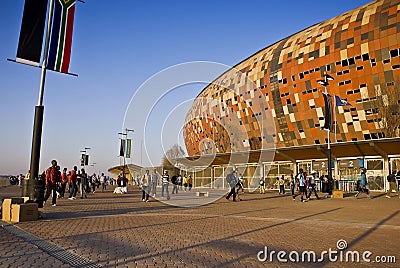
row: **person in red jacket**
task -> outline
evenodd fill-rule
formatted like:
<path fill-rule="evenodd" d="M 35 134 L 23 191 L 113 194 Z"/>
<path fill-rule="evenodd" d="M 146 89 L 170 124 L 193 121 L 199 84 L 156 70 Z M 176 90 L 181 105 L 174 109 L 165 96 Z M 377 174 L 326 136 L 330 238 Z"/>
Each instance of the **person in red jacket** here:
<path fill-rule="evenodd" d="M 60 195 L 63 199 L 65 193 L 66 187 L 67 182 L 68 184 L 67 168 L 64 168 L 62 173 L 61 176 L 61 191 Z"/>
<path fill-rule="evenodd" d="M 51 161 L 52 166 L 47 169 L 46 172 L 46 193 L 44 198 L 44 202 L 46 202 L 50 195 L 51 193 L 52 195 L 52 206 L 56 206 L 57 193 L 56 190 L 57 183 L 61 180 L 60 172 L 57 168 L 57 163 L 56 159 Z"/>
<path fill-rule="evenodd" d="M 73 170 L 71 171 L 70 180 L 70 187 L 71 189 L 70 194 L 68 199 L 72 200 L 76 199 L 75 197 L 77 193 L 78 189 L 77 184 L 77 166 L 74 166 Z"/>

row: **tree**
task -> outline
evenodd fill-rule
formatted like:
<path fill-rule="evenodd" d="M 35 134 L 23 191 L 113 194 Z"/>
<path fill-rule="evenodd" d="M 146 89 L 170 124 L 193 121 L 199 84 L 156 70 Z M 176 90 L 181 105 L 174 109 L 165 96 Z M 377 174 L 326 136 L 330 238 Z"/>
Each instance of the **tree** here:
<path fill-rule="evenodd" d="M 376 87 L 376 94 L 377 98 L 374 102 L 375 106 L 378 110 L 380 117 L 376 120 L 381 130 L 386 138 L 400 137 L 400 81 L 398 81 L 392 85 L 381 85 Z"/>
<path fill-rule="evenodd" d="M 170 149 L 165 152 L 165 154 L 162 159 L 162 165 L 165 166 L 169 166 L 174 165 L 176 161 L 175 160 L 179 158 L 181 158 L 185 156 L 185 152 L 182 148 L 182 147 L 177 144 L 174 144 Z"/>

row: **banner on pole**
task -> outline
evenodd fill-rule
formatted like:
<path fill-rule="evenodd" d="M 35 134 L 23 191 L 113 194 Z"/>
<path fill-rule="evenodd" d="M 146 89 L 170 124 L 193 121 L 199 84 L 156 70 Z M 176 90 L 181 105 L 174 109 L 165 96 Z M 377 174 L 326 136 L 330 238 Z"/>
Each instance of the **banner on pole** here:
<path fill-rule="evenodd" d="M 332 96 L 324 92 L 322 92 L 323 94 L 325 106 L 325 122 L 323 128 L 324 129 L 332 131 L 333 127 L 332 112 Z"/>
<path fill-rule="evenodd" d="M 82 154 L 81 157 L 81 166 L 85 166 L 85 154 Z"/>
<path fill-rule="evenodd" d="M 19 39 L 17 53 L 16 58 L 16 62 L 18 62 L 36 66 L 40 66 L 40 60 L 42 51 L 42 47 L 45 24 L 47 9 L 48 0 L 25 0 L 23 15 Z"/>
<path fill-rule="evenodd" d="M 76 0 L 55 0 L 55 5 L 54 9 L 53 22 L 50 46 L 48 58 L 47 70 L 48 69 L 64 73 L 68 73 L 72 44 L 72 37 L 74 18 L 75 8 L 75 4 Z"/>
<path fill-rule="evenodd" d="M 82 154 L 81 157 L 81 166 L 85 166 L 86 164 L 86 167 L 89 163 L 89 155 L 85 154 Z"/>
<path fill-rule="evenodd" d="M 125 153 L 125 139 L 121 139 L 120 149 L 120 153 L 119 156 L 123 157 Z"/>
<path fill-rule="evenodd" d="M 131 139 L 127 139 L 126 142 L 126 158 L 130 158 L 131 156 Z"/>

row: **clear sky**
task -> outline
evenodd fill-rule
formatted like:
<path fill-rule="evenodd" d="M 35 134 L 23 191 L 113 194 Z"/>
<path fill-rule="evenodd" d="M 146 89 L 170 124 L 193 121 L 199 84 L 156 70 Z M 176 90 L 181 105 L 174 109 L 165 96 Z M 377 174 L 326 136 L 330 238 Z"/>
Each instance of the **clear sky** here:
<path fill-rule="evenodd" d="M 79 74 L 79 78 L 48 71 L 44 96 L 45 115 L 43 131 L 40 169 L 46 169 L 52 159 L 57 159 L 60 165 L 69 169 L 79 162 L 80 150 L 89 146 L 90 162 L 97 165 L 88 168 L 89 173 L 102 171 L 119 164 L 119 133 L 126 126 L 136 131 L 128 134 L 133 140 L 133 157 L 128 163 L 148 165 L 147 154 L 153 164 L 159 164 L 163 153 L 160 140 L 146 140 L 146 149 L 141 149 L 143 128 L 132 120 L 124 127 L 124 118 L 132 97 L 137 89 L 151 77 L 166 68 L 182 63 L 196 61 L 210 61 L 232 66 L 261 49 L 316 23 L 326 20 L 370 2 L 366 0 L 305 1 L 237 1 L 229 0 L 175 1 L 86 0 L 85 5 L 78 2 L 76 8 L 70 72 Z M 1 29 L 0 56 L 0 175 L 26 173 L 29 168 L 33 126 L 34 108 L 37 103 L 40 77 L 40 69 L 10 62 L 5 59 L 15 58 L 24 4 L 24 0 L 3 0 L 0 12 Z M 157 115 L 160 111 L 168 115 L 178 105 L 180 118 L 174 121 L 178 127 L 182 125 L 191 100 L 201 91 L 205 84 L 194 84 L 176 88 L 160 100 L 150 116 L 152 125 L 162 125 L 165 118 L 160 119 Z M 180 134 L 171 130 L 162 134 L 165 148 L 181 141 Z M 148 117 L 147 113 L 135 111 L 136 118 Z M 151 128 L 156 134 L 160 130 Z"/>

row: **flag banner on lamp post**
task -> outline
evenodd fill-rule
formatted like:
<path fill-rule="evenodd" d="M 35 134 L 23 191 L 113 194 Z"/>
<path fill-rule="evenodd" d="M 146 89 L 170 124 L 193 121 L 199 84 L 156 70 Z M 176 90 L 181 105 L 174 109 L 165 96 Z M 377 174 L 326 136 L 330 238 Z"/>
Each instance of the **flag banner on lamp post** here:
<path fill-rule="evenodd" d="M 131 156 L 131 139 L 127 139 L 126 142 L 126 158 L 130 158 Z"/>
<path fill-rule="evenodd" d="M 335 105 L 338 106 L 351 106 L 351 104 L 345 99 L 340 98 L 339 96 L 335 96 Z"/>
<path fill-rule="evenodd" d="M 125 139 L 121 139 L 120 149 L 120 153 L 119 156 L 123 157 L 125 153 Z"/>
<path fill-rule="evenodd" d="M 72 37 L 74 18 L 75 8 L 75 4 L 76 0 L 55 0 L 55 5 L 54 9 L 53 22 L 50 46 L 48 60 L 47 69 L 48 69 L 64 73 L 68 73 L 72 44 Z"/>
<path fill-rule="evenodd" d="M 322 92 L 323 94 L 325 106 L 325 122 L 323 128 L 324 129 L 332 131 L 333 127 L 332 114 L 332 96 L 324 92 Z"/>
<path fill-rule="evenodd" d="M 85 154 L 82 154 L 81 157 L 81 166 L 85 166 Z"/>
<path fill-rule="evenodd" d="M 17 53 L 15 61 L 26 64 L 35 66 L 39 66 L 42 51 L 42 47 L 46 16 L 48 0 L 25 0 L 23 15 L 19 39 Z"/>

